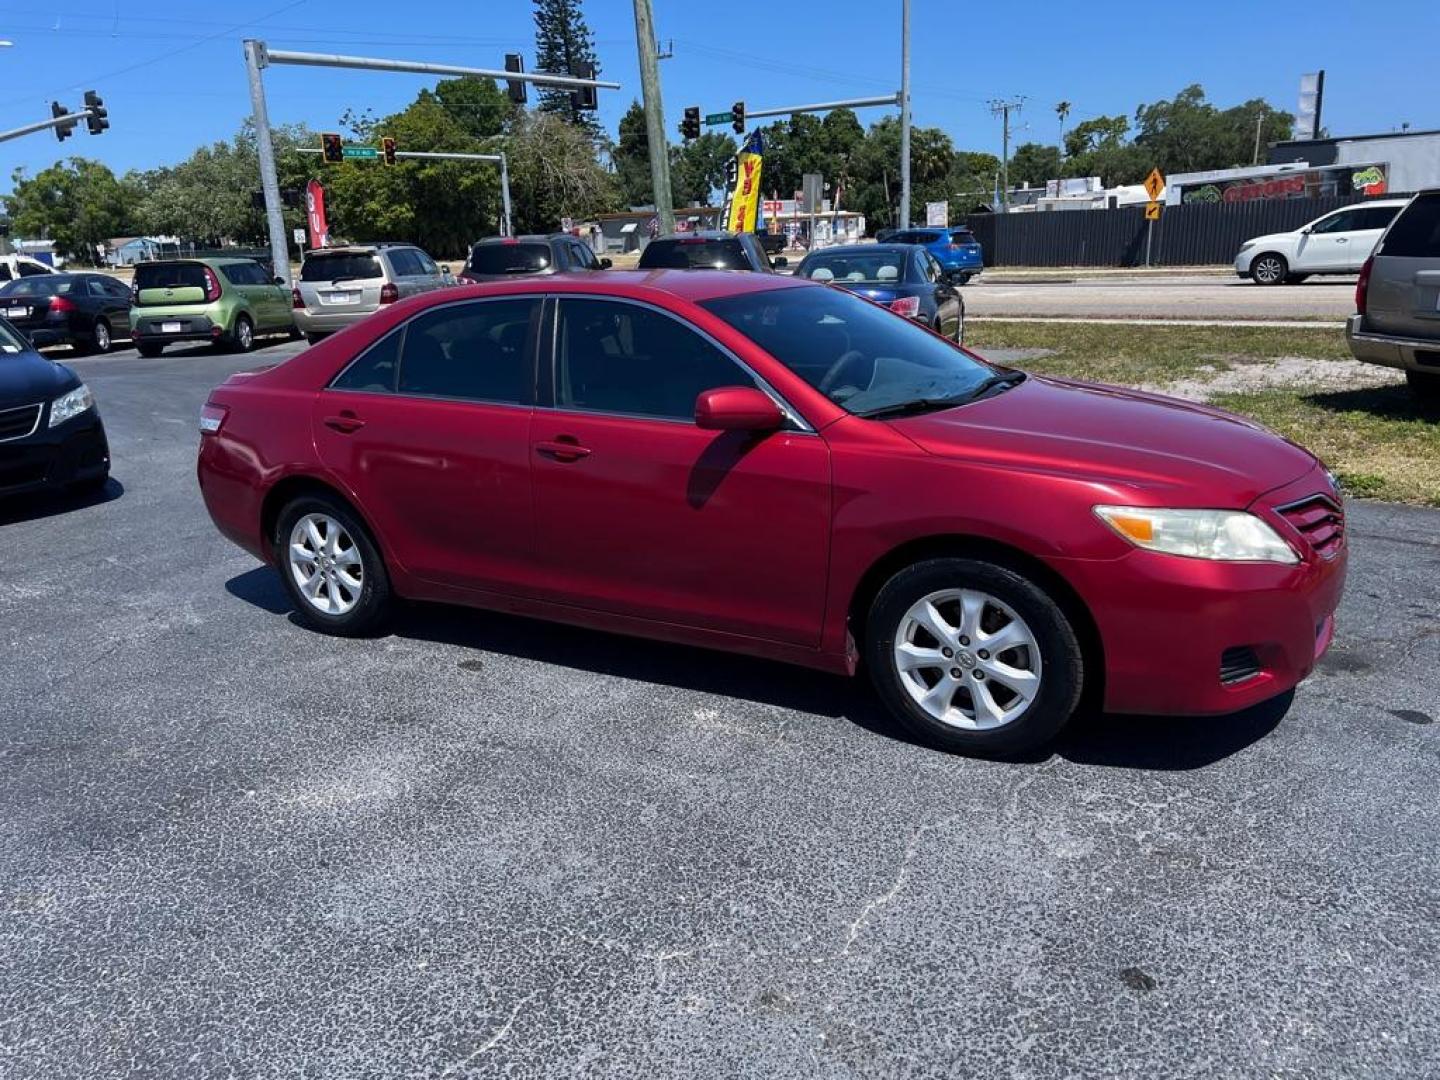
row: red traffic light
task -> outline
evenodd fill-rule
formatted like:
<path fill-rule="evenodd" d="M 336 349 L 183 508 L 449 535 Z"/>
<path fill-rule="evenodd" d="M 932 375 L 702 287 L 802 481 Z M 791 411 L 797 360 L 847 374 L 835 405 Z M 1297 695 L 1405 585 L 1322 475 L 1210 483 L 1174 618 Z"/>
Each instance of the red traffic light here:
<path fill-rule="evenodd" d="M 344 160 L 343 143 L 341 135 L 337 133 L 322 133 L 321 138 L 322 159 L 326 163 L 339 163 Z"/>

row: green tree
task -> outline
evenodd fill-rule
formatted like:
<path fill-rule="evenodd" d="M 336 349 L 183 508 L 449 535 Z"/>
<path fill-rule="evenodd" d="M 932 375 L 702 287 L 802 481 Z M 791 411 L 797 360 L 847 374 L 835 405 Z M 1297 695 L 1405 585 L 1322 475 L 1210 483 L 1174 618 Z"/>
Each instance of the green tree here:
<path fill-rule="evenodd" d="M 581 218 L 614 209 L 618 200 L 614 177 L 599 165 L 593 143 L 584 129 L 545 112 L 532 110 L 516 118 L 506 143 L 511 178 L 515 223 L 518 232 L 553 231 L 563 216 Z"/>
<path fill-rule="evenodd" d="M 1126 139 L 1130 121 L 1123 115 L 1093 118 L 1079 123 L 1065 135 L 1066 153 L 1065 172 L 1071 176 L 1099 176 L 1106 186 L 1138 183 L 1149 172 L 1145 153 Z"/>
<path fill-rule="evenodd" d="M 898 225 L 900 134 L 899 118 L 888 116 L 873 125 L 846 163 L 850 184 L 844 203 L 864 213 L 870 230 Z M 956 154 L 950 137 L 940 129 L 916 127 L 911 134 L 912 216 L 918 215 L 927 201 L 949 200 L 952 196 Z"/>
<path fill-rule="evenodd" d="M 677 207 L 710 204 L 714 190 L 723 188 L 729 163 L 736 155 L 736 141 L 728 134 L 711 131 L 685 145 L 671 147 L 671 169 L 672 195 Z M 765 178 L 762 171 L 762 187 Z"/>
<path fill-rule="evenodd" d="M 597 78 L 600 70 L 594 49 L 593 36 L 582 13 L 580 0 L 535 0 L 536 50 L 537 70 L 557 74 L 574 74 L 577 65 L 583 62 L 594 64 Z M 595 138 L 602 136 L 602 129 L 592 113 L 576 108 L 568 89 L 540 88 L 538 108 L 542 111 L 559 115 L 582 127 Z"/>
<path fill-rule="evenodd" d="M 1025 183 L 1036 185 L 1062 176 L 1063 169 L 1061 151 L 1055 146 L 1031 142 L 1018 146 L 1012 156 L 1009 167 L 1009 175 L 1013 184 Z"/>
<path fill-rule="evenodd" d="M 53 240 L 58 251 L 68 260 L 89 265 L 97 263 L 96 246 L 113 237 L 132 231 L 135 192 L 133 181 L 117 179 L 108 166 L 77 156 L 28 177 L 22 168 L 12 174 L 13 192 L 4 198 L 12 230 L 16 235 Z"/>
<path fill-rule="evenodd" d="M 516 107 L 493 80 L 465 77 L 438 82 L 434 91 L 435 100 L 451 113 L 459 124 L 473 139 L 487 139 L 501 134 L 513 117 Z"/>
<path fill-rule="evenodd" d="M 618 141 L 611 150 L 611 158 L 621 199 L 627 206 L 651 205 L 654 200 L 646 122 L 643 107 L 635 100 L 619 122 Z"/>

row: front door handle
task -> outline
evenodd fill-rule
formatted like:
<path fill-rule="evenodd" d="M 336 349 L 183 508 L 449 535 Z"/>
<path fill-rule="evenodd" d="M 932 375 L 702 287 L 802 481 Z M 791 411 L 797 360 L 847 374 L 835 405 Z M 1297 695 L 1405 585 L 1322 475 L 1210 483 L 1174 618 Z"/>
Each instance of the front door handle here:
<path fill-rule="evenodd" d="M 349 410 L 343 410 L 340 414 L 325 417 L 323 422 L 328 427 L 343 434 L 350 434 L 364 427 L 365 422 Z"/>
<path fill-rule="evenodd" d="M 537 452 L 561 462 L 574 462 L 588 456 L 591 452 L 588 448 L 581 446 L 573 437 L 561 436 L 554 440 L 537 442 L 536 447 Z"/>

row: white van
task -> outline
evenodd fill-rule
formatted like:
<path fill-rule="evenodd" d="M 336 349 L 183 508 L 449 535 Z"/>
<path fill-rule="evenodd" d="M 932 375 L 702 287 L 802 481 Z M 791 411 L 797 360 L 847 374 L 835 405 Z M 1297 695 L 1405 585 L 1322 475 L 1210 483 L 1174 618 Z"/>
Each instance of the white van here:
<path fill-rule="evenodd" d="M 54 268 L 40 261 L 25 255 L 13 254 L 9 255 L 0 255 L 0 284 L 21 277 L 52 273 L 56 272 Z"/>

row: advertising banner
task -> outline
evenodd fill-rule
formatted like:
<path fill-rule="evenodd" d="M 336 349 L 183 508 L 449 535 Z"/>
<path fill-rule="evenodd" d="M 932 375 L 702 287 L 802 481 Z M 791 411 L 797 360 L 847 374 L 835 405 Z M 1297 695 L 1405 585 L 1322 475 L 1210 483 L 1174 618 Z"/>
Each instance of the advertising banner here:
<path fill-rule="evenodd" d="M 760 133 L 756 130 L 748 139 L 737 156 L 734 186 L 727 198 L 724 219 L 724 230 L 736 233 L 755 231 L 761 198 L 761 174 L 763 143 Z"/>
<path fill-rule="evenodd" d="M 309 245 L 311 249 L 327 247 L 329 243 L 328 223 L 326 217 L 324 188 L 318 181 L 312 179 L 307 183 L 306 194 L 307 222 L 309 233 Z"/>

